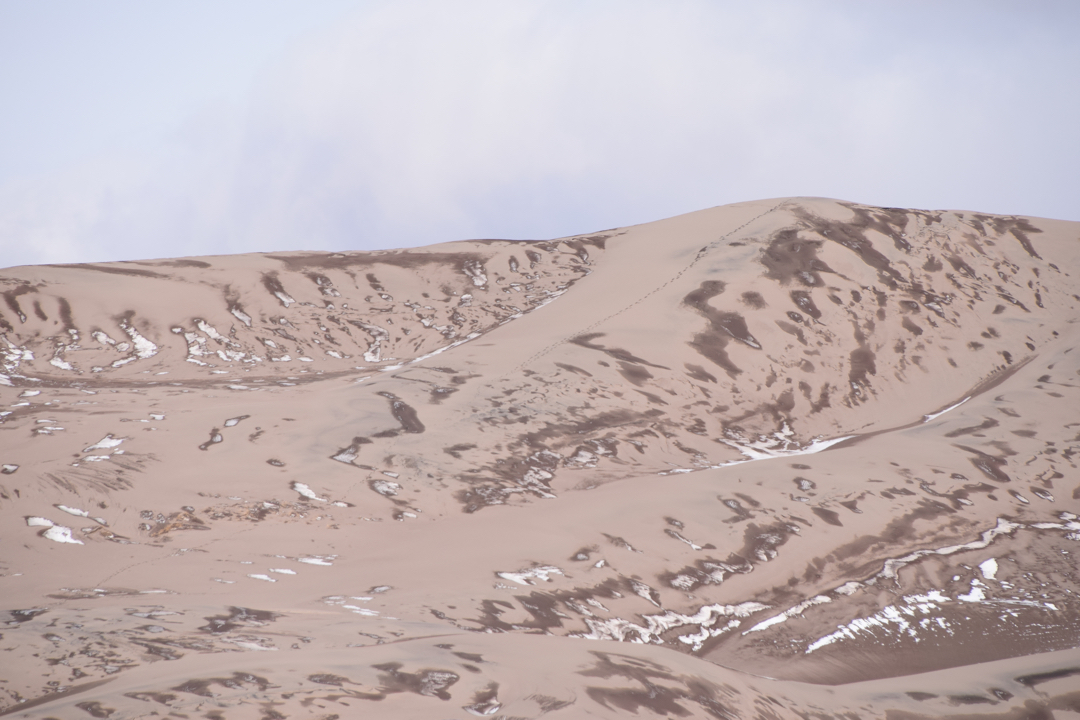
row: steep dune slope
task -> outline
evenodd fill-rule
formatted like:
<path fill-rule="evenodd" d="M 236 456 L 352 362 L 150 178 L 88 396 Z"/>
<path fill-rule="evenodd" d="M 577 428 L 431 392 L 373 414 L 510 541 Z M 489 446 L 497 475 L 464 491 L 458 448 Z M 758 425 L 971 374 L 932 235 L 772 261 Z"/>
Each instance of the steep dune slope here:
<path fill-rule="evenodd" d="M 389 717 L 647 715 L 730 717 L 963 713 L 970 703 L 1006 717 L 1017 708 L 1080 712 L 1074 681 L 1080 674 L 1080 526 L 1078 317 L 1080 230 L 1075 223 L 971 213 L 884 209 L 820 199 L 784 199 L 720 207 L 649 224 L 547 242 L 475 241 L 380 253 L 283 253 L 132 263 L 14 268 L 0 271 L 0 508 L 4 629 L 6 712 L 32 716 L 346 717 L 357 707 Z"/>

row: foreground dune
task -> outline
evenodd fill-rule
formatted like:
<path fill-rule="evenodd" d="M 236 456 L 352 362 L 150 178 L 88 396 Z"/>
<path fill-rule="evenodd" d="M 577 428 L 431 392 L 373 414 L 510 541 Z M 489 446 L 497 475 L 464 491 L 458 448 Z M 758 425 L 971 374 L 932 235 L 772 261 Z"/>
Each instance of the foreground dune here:
<path fill-rule="evenodd" d="M 879 208 L 799 197 L 731 205 L 639 226 L 544 242 L 476 241 L 384 252 L 268 254 L 0 269 L 0 714 L 21 717 L 351 718 L 384 717 L 1022 718 L 1080 717 L 1080 351 L 1080 224 L 1031 218 Z"/>

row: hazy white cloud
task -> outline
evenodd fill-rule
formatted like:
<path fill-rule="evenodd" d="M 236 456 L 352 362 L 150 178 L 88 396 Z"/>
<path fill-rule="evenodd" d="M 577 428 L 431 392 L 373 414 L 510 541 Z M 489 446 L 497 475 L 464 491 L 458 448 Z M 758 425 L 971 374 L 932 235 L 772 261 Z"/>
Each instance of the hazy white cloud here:
<path fill-rule="evenodd" d="M 57 167 L 54 159 L 0 175 L 0 265 L 308 248 L 361 249 L 422 244 L 472 237 L 544 238 L 646 221 L 724 203 L 788 195 L 821 195 L 896 206 L 967 208 L 1078 219 L 1076 170 L 1080 147 L 1074 127 L 1080 104 L 1073 87 L 1080 67 L 1080 49 L 1068 35 L 1080 14 L 1072 4 L 781 2 L 591 0 L 534 2 L 396 0 L 336 5 L 323 27 L 217 56 L 234 78 L 214 92 L 168 104 L 134 141 L 96 141 L 93 154 L 70 147 L 71 163 Z M 124 127 L 129 99 L 114 97 L 93 112 Z M 19 129 L 31 144 L 48 147 L 52 124 L 35 135 L 28 120 Z M 214 73 L 216 67 L 194 64 L 193 78 Z M 28 108 L 63 109 L 63 98 Z M 193 87 L 192 76 L 172 73 L 184 87 Z"/>

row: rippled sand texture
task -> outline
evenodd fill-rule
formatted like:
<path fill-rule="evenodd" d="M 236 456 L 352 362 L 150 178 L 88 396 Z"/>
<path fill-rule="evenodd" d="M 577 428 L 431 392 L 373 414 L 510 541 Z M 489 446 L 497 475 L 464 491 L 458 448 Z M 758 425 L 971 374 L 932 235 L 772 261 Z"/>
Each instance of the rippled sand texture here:
<path fill-rule="evenodd" d="M 0 270 L 0 715 L 67 718 L 638 717 L 765 718 L 1080 718 L 1080 350 L 1080 224 L 1028 218 L 876 208 L 818 198 L 741 203 L 634 227 L 546 242 L 475 241 L 374 253 L 285 253 Z"/>

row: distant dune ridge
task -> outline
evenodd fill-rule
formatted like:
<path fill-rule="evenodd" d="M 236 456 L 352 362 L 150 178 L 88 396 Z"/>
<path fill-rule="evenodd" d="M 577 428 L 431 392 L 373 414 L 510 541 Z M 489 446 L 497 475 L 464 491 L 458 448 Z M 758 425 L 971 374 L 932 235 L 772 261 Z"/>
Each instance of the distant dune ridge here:
<path fill-rule="evenodd" d="M 580 717 L 823 718 L 1080 717 L 1080 316 L 1080 223 L 966 212 L 907 210 L 812 198 L 787 198 L 724 206 L 647 224 L 547 241 L 465 241 L 397 251 L 261 254 L 0 269 L 0 715 L 19 717 L 351 718 Z"/>

